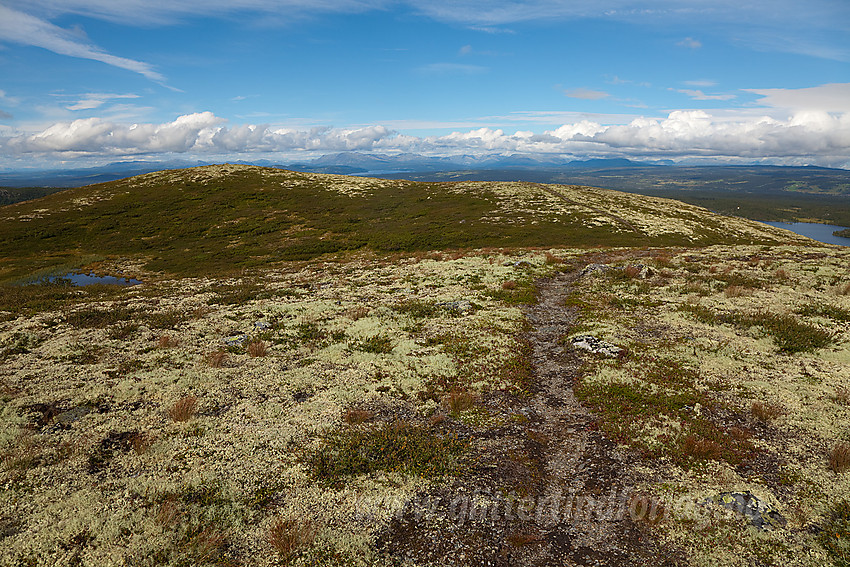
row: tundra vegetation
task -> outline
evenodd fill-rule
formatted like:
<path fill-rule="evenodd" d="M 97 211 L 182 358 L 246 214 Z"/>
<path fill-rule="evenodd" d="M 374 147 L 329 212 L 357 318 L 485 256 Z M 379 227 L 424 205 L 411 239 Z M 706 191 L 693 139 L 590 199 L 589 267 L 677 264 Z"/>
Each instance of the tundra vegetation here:
<path fill-rule="evenodd" d="M 532 185 L 474 186 L 470 195 L 437 196 L 426 186 L 398 184 L 403 203 L 438 200 L 447 226 L 477 225 L 467 233 L 417 223 L 416 209 L 399 205 L 398 224 L 384 229 L 376 218 L 391 199 L 388 193 L 364 210 L 357 197 L 377 190 L 370 180 L 232 169 L 238 181 L 282 177 L 297 191 L 322 192 L 341 208 L 335 212 L 280 210 L 273 230 L 257 229 L 253 197 L 218 207 L 214 197 L 231 186 L 219 169 L 201 168 L 169 178 L 166 173 L 135 178 L 134 185 L 98 185 L 72 197 L 89 200 L 81 213 L 72 200 L 3 207 L 0 229 L 18 244 L 3 239 L 4 277 L 17 280 L 40 269 L 99 255 L 87 268 L 138 275 L 143 285 L 74 287 L 62 280 L 2 288 L 0 303 L 0 563 L 14 565 L 404 565 L 404 551 L 383 546 L 389 524 L 424 491 L 461 484 L 488 455 L 491 439 L 510 427 L 524 432 L 530 446 L 546 447 L 524 409 L 539 388 L 525 310 L 539 298 L 538 280 L 573 273 L 566 305 L 576 317 L 560 348 L 581 365 L 571 390 L 594 417 L 590 426 L 627 454 L 648 502 L 687 500 L 698 510 L 720 492 L 749 492 L 784 515 L 786 526 L 761 532 L 732 511 L 720 510 L 707 523 L 694 516 L 671 514 L 641 524 L 641 533 L 685 565 L 847 565 L 850 543 L 850 352 L 847 345 L 850 316 L 850 252 L 671 202 L 596 190 L 564 189 L 568 202 Z M 136 241 L 108 236 L 109 246 L 39 223 L 67 205 L 65 222 L 118 222 L 86 209 L 107 202 L 139 230 L 152 225 L 132 199 L 104 194 L 108 187 L 163 193 L 162 211 L 177 194 L 220 208 L 219 236 L 161 223 Z M 505 547 L 530 554 L 547 539 L 540 526 L 524 525 L 505 536 Z M 623 349 L 617 358 L 577 351 L 568 339 L 589 334 Z M 505 246 L 487 247 L 483 227 L 508 225 Z M 444 233 L 439 245 L 418 250 L 417 228 Z M 404 247 L 362 242 L 400 237 L 407 221 L 414 227 Z M 30 239 L 41 230 L 55 230 L 55 254 Z M 574 246 L 529 247 L 535 238 L 577 239 Z M 533 471 L 527 451 L 504 456 Z M 597 226 L 618 234 L 591 247 Z M 188 247 L 194 260 L 170 258 L 164 246 L 176 251 Z M 552 237 L 550 231 L 572 214 L 571 227 Z M 611 267 L 578 276 L 583 267 L 594 263 Z M 345 231 L 330 222 L 373 227 Z M 254 195 L 279 191 L 258 183 Z M 522 494 L 522 483 L 504 490 Z"/>

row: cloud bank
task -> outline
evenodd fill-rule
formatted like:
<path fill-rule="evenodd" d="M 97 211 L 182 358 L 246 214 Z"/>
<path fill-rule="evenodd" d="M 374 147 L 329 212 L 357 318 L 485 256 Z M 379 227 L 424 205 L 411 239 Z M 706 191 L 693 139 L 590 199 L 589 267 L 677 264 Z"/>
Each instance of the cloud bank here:
<path fill-rule="evenodd" d="M 772 160 L 781 163 L 806 163 L 850 168 L 850 113 L 832 113 L 816 110 L 797 112 L 785 120 L 764 117 L 711 115 L 706 111 L 673 111 L 664 119 L 641 117 L 624 124 L 604 124 L 583 120 L 540 133 L 517 131 L 513 133 L 485 127 L 435 136 L 413 136 L 378 125 L 350 129 L 320 128 L 301 130 L 249 124 L 230 125 L 210 112 L 190 114 L 162 124 L 126 124 L 91 118 L 53 124 L 40 132 L 0 135 L 0 156 L 8 161 L 22 158 L 57 159 L 85 156 L 104 158 L 179 155 L 189 157 L 277 155 L 281 157 L 307 152 L 317 155 L 326 152 L 349 151 L 415 152 L 430 155 L 472 154 L 477 155 L 522 153 L 550 156 L 662 158 L 675 159 L 706 157 L 722 159 Z"/>

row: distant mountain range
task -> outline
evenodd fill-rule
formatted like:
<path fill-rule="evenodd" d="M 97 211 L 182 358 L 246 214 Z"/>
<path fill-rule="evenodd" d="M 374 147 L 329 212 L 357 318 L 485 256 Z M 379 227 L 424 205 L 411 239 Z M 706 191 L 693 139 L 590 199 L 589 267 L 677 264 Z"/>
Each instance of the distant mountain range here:
<path fill-rule="evenodd" d="M 490 169 L 507 170 L 513 169 L 526 170 L 545 168 L 599 168 L 654 167 L 662 165 L 672 165 L 672 162 L 637 162 L 625 159 L 604 159 L 574 160 L 551 158 L 520 154 L 505 156 L 498 155 L 484 156 L 459 155 L 448 157 L 432 157 L 409 153 L 391 155 L 354 152 L 340 152 L 301 162 L 275 162 L 268 160 L 236 160 L 232 163 L 320 173 L 353 174 L 379 174 L 409 172 L 425 172 Z M 115 180 L 150 172 L 212 164 L 204 161 L 172 161 L 168 162 L 122 161 L 94 167 L 70 169 L 31 169 L 0 171 L 0 187 L 75 187 Z"/>

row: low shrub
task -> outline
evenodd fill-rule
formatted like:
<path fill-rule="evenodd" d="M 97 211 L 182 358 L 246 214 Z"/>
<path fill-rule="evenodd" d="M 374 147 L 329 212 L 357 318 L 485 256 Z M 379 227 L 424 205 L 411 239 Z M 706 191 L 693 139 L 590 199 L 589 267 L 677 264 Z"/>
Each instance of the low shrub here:
<path fill-rule="evenodd" d="M 347 477 L 379 471 L 405 473 L 429 478 L 445 475 L 455 470 L 457 457 L 466 450 L 466 444 L 452 436 L 442 437 L 432 434 L 429 430 L 402 422 L 386 423 L 379 427 L 366 430 L 350 428 L 332 431 L 322 436 L 320 448 L 306 458 L 311 474 L 320 482 L 331 485 L 339 484 Z"/>

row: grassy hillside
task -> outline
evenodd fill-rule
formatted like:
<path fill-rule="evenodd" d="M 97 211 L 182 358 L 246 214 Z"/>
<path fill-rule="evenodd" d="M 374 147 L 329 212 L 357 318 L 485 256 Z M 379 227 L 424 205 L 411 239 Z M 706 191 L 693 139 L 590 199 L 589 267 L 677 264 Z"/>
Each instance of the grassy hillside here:
<path fill-rule="evenodd" d="M 118 260 L 143 270 L 188 275 L 219 273 L 284 261 L 311 259 L 327 253 L 366 248 L 382 252 L 491 247 L 504 247 L 701 245 L 784 241 L 793 236 L 755 223 L 714 215 L 701 208 L 674 201 L 575 186 L 546 186 L 530 183 L 424 183 L 300 173 L 248 166 L 224 165 L 160 172 L 108 183 L 73 189 L 39 199 L 0 208 L 0 281 L 72 269 L 96 261 Z"/>

